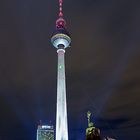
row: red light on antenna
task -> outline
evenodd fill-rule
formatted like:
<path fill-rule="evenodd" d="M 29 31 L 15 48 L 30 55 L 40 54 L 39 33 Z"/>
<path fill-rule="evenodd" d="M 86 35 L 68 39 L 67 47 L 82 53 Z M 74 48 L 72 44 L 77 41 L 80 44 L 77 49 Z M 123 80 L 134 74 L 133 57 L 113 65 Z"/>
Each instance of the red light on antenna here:
<path fill-rule="evenodd" d="M 60 18 L 61 16 L 62 18 L 63 14 L 60 10 L 59 15 Z"/>

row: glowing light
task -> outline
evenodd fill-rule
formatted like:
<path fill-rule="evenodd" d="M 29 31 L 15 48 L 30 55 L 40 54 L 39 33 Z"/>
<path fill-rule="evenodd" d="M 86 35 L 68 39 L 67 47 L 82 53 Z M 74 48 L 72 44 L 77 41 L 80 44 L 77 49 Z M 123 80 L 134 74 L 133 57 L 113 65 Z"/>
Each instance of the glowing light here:
<path fill-rule="evenodd" d="M 61 70 L 62 66 L 62 65 L 60 65 L 59 67 Z"/>
<path fill-rule="evenodd" d="M 40 127 L 43 129 L 51 129 L 52 127 L 53 126 L 43 125 Z"/>

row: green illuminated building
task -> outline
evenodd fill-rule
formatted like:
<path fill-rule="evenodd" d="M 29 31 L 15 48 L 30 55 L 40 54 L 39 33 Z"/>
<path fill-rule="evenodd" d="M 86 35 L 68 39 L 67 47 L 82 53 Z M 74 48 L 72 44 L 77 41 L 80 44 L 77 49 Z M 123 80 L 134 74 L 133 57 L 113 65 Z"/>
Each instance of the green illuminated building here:
<path fill-rule="evenodd" d="M 37 131 L 37 140 L 54 140 L 54 131 L 53 126 L 43 125 L 39 125 Z"/>

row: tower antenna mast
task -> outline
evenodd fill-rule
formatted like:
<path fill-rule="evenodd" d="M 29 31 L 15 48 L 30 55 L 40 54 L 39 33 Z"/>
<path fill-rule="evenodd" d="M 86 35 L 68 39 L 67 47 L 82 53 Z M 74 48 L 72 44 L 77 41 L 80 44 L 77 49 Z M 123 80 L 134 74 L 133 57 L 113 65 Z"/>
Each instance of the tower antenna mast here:
<path fill-rule="evenodd" d="M 62 8 L 63 4 L 63 0 L 59 0 L 59 17 L 63 17 L 63 9 Z"/>

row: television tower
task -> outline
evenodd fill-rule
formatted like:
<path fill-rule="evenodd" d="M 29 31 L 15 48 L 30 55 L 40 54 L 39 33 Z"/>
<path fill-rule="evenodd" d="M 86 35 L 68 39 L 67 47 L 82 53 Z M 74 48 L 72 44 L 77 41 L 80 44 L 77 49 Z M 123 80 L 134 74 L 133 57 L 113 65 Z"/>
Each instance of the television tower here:
<path fill-rule="evenodd" d="M 56 21 L 56 29 L 51 38 L 51 42 L 56 49 L 57 49 L 58 59 L 57 77 L 57 103 L 56 120 L 56 140 L 68 140 L 68 131 L 67 116 L 67 112 L 66 95 L 66 91 L 65 74 L 65 64 L 64 60 L 65 50 L 67 47 L 70 47 L 71 39 L 69 34 L 66 29 L 66 22 L 64 18 L 63 17 L 63 13 L 62 8 L 63 0 L 59 0 L 59 13 L 58 18 Z"/>

